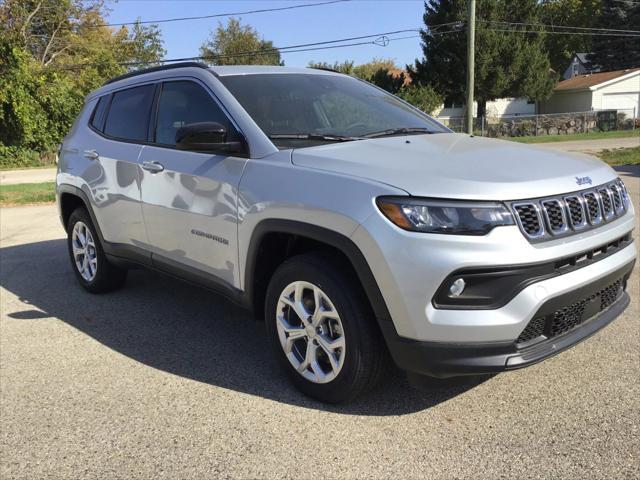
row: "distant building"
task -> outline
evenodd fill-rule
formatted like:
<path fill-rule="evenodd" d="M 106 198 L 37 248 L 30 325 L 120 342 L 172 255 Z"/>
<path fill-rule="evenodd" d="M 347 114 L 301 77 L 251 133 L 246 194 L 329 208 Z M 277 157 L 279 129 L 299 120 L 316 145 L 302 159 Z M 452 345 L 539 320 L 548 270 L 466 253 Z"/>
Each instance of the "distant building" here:
<path fill-rule="evenodd" d="M 565 80 L 569 79 L 576 76 L 600 72 L 600 69 L 589 68 L 587 59 L 588 53 L 575 53 L 572 58 L 569 65 L 565 71 L 562 77 Z"/>
<path fill-rule="evenodd" d="M 640 113 L 640 68 L 577 75 L 558 83 L 549 99 L 539 102 L 539 113 L 553 113 L 582 112 L 596 110 L 622 110 L 629 116 L 639 117 Z"/>

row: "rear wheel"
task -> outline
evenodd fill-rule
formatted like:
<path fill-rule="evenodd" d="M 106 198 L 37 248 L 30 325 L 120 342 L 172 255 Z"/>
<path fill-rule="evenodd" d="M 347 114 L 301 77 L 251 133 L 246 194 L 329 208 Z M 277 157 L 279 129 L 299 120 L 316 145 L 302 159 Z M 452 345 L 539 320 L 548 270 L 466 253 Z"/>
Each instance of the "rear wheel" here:
<path fill-rule="evenodd" d="M 107 260 L 95 228 L 87 211 L 83 206 L 73 211 L 69 218 L 67 226 L 68 238 L 68 249 L 73 270 L 80 284 L 87 290 L 93 293 L 101 293 L 113 290 L 121 287 L 126 279 L 127 271 L 112 264 Z"/>
<path fill-rule="evenodd" d="M 325 402 L 336 403 L 350 400 L 370 389 L 378 382 L 388 362 L 386 349 L 369 305 L 358 283 L 357 278 L 329 256 L 318 254 L 305 254 L 290 259 L 280 266 L 273 275 L 267 292 L 266 311 L 267 330 L 277 357 L 295 385 L 304 393 Z"/>

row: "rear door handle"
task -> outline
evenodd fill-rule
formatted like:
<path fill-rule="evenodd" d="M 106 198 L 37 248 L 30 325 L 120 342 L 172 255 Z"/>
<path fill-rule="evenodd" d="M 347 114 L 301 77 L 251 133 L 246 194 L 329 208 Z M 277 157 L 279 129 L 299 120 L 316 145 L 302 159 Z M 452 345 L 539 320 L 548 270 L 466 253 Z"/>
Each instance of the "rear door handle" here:
<path fill-rule="evenodd" d="M 142 163 L 142 168 L 152 173 L 156 173 L 160 172 L 164 170 L 164 166 L 161 164 L 157 162 L 153 161 L 146 161 Z"/>
<path fill-rule="evenodd" d="M 97 151 L 92 149 L 90 150 L 86 150 L 83 152 L 83 156 L 88 159 L 91 160 L 97 160 L 99 157 L 99 155 Z"/>

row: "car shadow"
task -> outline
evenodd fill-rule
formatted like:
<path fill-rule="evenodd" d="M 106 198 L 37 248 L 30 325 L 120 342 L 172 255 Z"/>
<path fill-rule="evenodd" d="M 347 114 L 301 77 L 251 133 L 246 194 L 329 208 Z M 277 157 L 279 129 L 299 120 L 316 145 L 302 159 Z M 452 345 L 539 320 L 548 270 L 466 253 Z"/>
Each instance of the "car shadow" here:
<path fill-rule="evenodd" d="M 622 173 L 628 176 L 636 177 L 640 177 L 640 165 L 619 165 L 621 166 L 616 166 L 612 167 L 619 173 Z"/>
<path fill-rule="evenodd" d="M 422 383 L 420 389 L 413 388 L 404 375 L 396 371 L 378 389 L 347 405 L 326 405 L 306 397 L 293 388 L 273 358 L 269 348 L 263 323 L 254 321 L 242 310 L 215 294 L 168 277 L 141 269 L 131 271 L 124 288 L 110 294 L 96 295 L 85 292 L 77 283 L 67 256 L 65 240 L 60 239 L 0 248 L 0 284 L 25 302 L 25 310 L 7 314 L 11 321 L 37 321 L 43 318 L 55 317 L 121 354 L 151 367 L 197 381 L 301 407 L 354 415 L 400 415 L 427 409 L 464 392 L 484 381 L 487 377 L 448 381 L 435 380 Z"/>

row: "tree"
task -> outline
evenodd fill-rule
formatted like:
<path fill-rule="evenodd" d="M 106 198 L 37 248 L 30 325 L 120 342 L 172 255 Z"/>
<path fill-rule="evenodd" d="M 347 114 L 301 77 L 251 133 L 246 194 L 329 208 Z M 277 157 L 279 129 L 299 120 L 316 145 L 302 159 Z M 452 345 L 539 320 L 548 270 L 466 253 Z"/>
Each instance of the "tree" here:
<path fill-rule="evenodd" d="M 600 12 L 600 0 L 543 0 L 541 4 L 541 24 L 552 25 L 589 28 L 594 27 Z M 592 35 L 585 34 L 585 30 L 572 35 L 550 33 L 545 36 L 545 47 L 550 59 L 551 68 L 561 75 L 568 66 L 573 54 L 583 52 L 590 52 L 592 44 Z M 554 31 L 555 27 L 546 27 L 550 32 Z"/>
<path fill-rule="evenodd" d="M 594 35 L 592 53 L 587 59 L 592 68 L 598 68 L 604 71 L 612 71 L 640 67 L 640 39 L 636 36 L 625 36 L 621 33 L 617 36 Z M 602 0 L 602 9 L 595 26 L 602 28 L 625 30 L 637 30 L 640 26 L 640 5 L 637 1 L 621 0 Z"/>
<path fill-rule="evenodd" d="M 534 23 L 539 22 L 539 3 L 535 0 L 479 0 L 476 9 L 477 20 L 475 64 L 475 97 L 478 103 L 478 116 L 486 115 L 486 101 L 506 97 L 525 97 L 536 100 L 549 97 L 556 80 L 550 74 L 550 63 L 544 47 L 545 35 L 541 33 L 504 32 L 505 27 L 496 27 L 496 22 L 511 22 Z M 466 0 L 428 0 L 425 4 L 424 22 L 427 27 L 421 31 L 424 59 L 416 61 L 410 73 L 414 83 L 432 85 L 437 93 L 450 100 L 463 104 L 466 87 L 466 32 L 464 25 L 467 4 Z M 437 29 L 428 26 L 451 23 L 447 28 L 450 33 L 438 34 Z"/>
<path fill-rule="evenodd" d="M 325 62 L 309 62 L 308 67 L 313 68 L 327 69 L 359 78 L 374 84 L 396 95 L 407 82 L 407 78 L 404 72 L 400 70 L 392 59 L 380 59 L 374 58 L 372 61 L 362 64 L 356 66 L 354 61 L 336 62 L 332 65 Z"/>
<path fill-rule="evenodd" d="M 431 114 L 443 104 L 443 97 L 437 94 L 433 88 L 427 85 L 415 85 L 411 84 L 401 88 L 397 94 L 401 98 L 427 114 Z"/>
<path fill-rule="evenodd" d="M 333 65 L 326 62 L 318 62 L 310 61 L 308 64 L 308 68 L 312 68 L 330 70 L 349 75 L 354 75 L 354 61 L 345 61 L 341 63 L 336 61 Z"/>
<path fill-rule="evenodd" d="M 124 27 L 117 30 L 107 27 L 104 18 L 105 10 L 102 0 L 5 0 L 0 6 L 0 159 L 6 161 L 7 156 L 16 156 L 29 151 L 47 152 L 54 148 L 68 131 L 82 104 L 85 95 L 112 77 L 131 69 L 125 64 L 141 62 L 157 63 L 165 55 L 158 26 L 134 25 L 131 29 Z"/>
<path fill-rule="evenodd" d="M 230 18 L 226 27 L 220 23 L 207 41 L 201 45 L 200 50 L 201 56 L 206 57 L 205 61 L 213 65 L 283 65 L 279 51 L 274 47 L 273 42 L 261 39 L 257 31 L 249 25 L 242 25 L 239 19 Z"/>

